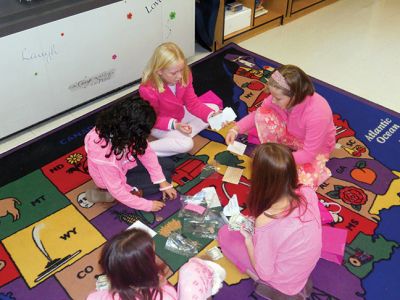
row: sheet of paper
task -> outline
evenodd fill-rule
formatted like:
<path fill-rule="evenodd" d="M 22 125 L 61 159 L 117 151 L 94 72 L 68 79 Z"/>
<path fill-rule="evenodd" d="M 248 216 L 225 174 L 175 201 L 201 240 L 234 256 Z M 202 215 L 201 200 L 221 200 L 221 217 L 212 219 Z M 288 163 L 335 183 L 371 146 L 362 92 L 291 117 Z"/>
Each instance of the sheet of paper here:
<path fill-rule="evenodd" d="M 126 229 L 138 228 L 136 229 L 141 229 L 149 233 L 151 237 L 154 237 L 157 233 L 152 229 L 143 223 L 139 220 L 137 220 L 131 225 Z"/>
<path fill-rule="evenodd" d="M 223 116 L 221 112 L 220 114 L 217 115 L 209 118 L 208 120 L 210 127 L 214 130 L 220 130 L 222 127 L 223 120 Z"/>
<path fill-rule="evenodd" d="M 220 207 L 221 205 L 218 195 L 215 188 L 213 187 L 205 187 L 207 188 L 203 188 L 202 191 L 205 192 L 205 196 L 208 207 L 211 208 Z"/>
<path fill-rule="evenodd" d="M 230 122 L 235 120 L 237 116 L 231 107 L 225 107 L 221 113 L 215 116 L 208 119 L 210 126 L 213 130 L 219 130 L 222 128 L 222 124 L 225 122 Z"/>
<path fill-rule="evenodd" d="M 240 142 L 236 141 L 235 140 L 232 144 L 228 145 L 227 150 L 234 153 L 239 155 L 243 155 L 245 151 L 247 146 L 244 144 Z"/>
<path fill-rule="evenodd" d="M 236 184 L 238 184 L 240 180 L 241 176 L 243 172 L 243 169 L 231 167 L 227 167 L 226 171 L 222 180 L 222 181 L 231 183 Z"/>
<path fill-rule="evenodd" d="M 223 214 L 228 217 L 236 215 L 240 213 L 240 208 L 238 204 L 238 201 L 237 196 L 235 193 L 230 199 L 228 203 L 223 209 Z"/>
<path fill-rule="evenodd" d="M 194 119 L 190 120 L 190 124 L 192 127 L 192 129 L 195 128 L 205 128 L 206 126 L 204 122 L 199 118 L 192 118 Z M 188 135 L 193 138 L 194 136 L 198 134 L 198 132 L 194 132 L 192 131 L 192 133 Z"/>
<path fill-rule="evenodd" d="M 237 116 L 234 111 L 231 107 L 226 107 L 225 109 L 224 107 L 223 113 L 222 111 L 224 121 L 233 121 L 235 120 Z"/>

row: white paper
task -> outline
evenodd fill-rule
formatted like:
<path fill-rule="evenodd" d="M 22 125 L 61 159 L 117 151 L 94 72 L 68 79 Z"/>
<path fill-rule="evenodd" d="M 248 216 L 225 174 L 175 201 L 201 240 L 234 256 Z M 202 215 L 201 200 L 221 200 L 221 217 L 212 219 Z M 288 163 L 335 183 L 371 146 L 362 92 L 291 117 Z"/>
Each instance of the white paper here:
<path fill-rule="evenodd" d="M 210 126 L 213 130 L 219 130 L 222 128 L 222 124 L 225 122 L 230 122 L 235 120 L 237 116 L 231 107 L 225 107 L 221 113 L 208 119 Z"/>
<path fill-rule="evenodd" d="M 207 204 L 207 205 L 209 208 L 220 207 L 221 205 L 218 195 L 214 187 L 205 187 L 207 188 L 203 188 L 202 191 L 205 192 L 205 196 Z"/>
<path fill-rule="evenodd" d="M 230 199 L 228 203 L 223 209 L 223 211 L 224 215 L 229 217 L 235 215 L 239 214 L 241 209 L 238 204 L 237 196 L 235 193 Z"/>
<path fill-rule="evenodd" d="M 247 146 L 244 144 L 240 142 L 236 141 L 235 140 L 232 144 L 228 145 L 227 150 L 239 155 L 243 155 L 245 151 Z"/>
<path fill-rule="evenodd" d="M 157 233 L 152 229 L 143 223 L 139 220 L 137 220 L 131 225 L 126 229 L 138 228 L 136 229 L 141 229 L 145 231 L 150 234 L 151 237 L 154 237 Z"/>
<path fill-rule="evenodd" d="M 231 107 L 227 107 L 225 108 L 224 108 L 223 112 L 222 112 L 224 120 L 225 121 L 233 121 L 235 120 L 237 116 L 234 111 Z"/>

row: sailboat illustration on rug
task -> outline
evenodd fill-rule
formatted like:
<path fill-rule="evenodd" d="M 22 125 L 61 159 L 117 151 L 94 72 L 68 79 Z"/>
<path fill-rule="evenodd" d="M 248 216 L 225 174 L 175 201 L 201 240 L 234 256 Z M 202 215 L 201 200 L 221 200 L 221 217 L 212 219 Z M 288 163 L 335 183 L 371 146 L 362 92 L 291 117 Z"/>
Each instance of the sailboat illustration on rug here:
<path fill-rule="evenodd" d="M 34 281 L 38 282 L 49 275 L 50 274 L 54 271 L 58 269 L 69 261 L 80 253 L 81 253 L 81 250 L 77 250 L 77 251 L 71 254 L 69 254 L 62 258 L 56 258 L 52 259 L 46 250 L 40 238 L 40 232 L 45 226 L 44 224 L 40 224 L 36 226 L 35 226 L 32 231 L 32 237 L 34 242 L 36 246 L 40 251 L 46 258 L 48 261 L 43 272 L 40 273 Z"/>

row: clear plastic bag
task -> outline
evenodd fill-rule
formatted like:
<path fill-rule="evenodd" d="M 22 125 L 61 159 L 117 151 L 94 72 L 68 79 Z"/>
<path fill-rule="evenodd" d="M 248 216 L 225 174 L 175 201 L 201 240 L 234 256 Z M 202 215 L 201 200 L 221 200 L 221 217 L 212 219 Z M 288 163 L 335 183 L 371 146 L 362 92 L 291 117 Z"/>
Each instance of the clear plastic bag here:
<path fill-rule="evenodd" d="M 197 237 L 204 238 L 215 239 L 217 235 L 218 229 L 217 229 L 215 224 L 205 223 L 201 222 L 197 222 L 190 219 L 184 219 L 183 226 L 183 232 L 192 234 L 192 235 Z"/>
<path fill-rule="evenodd" d="M 221 217 L 220 213 L 212 210 L 208 210 L 204 217 L 201 221 L 199 221 L 193 218 L 184 218 L 183 223 L 183 232 L 191 234 L 198 237 L 203 238 L 216 239 L 219 228 L 223 226 L 225 223 L 224 219 Z"/>
<path fill-rule="evenodd" d="M 181 196 L 182 205 L 182 209 L 179 212 L 178 216 L 182 218 L 188 218 L 197 222 L 201 222 L 205 219 L 204 218 L 208 211 L 207 204 L 205 197 L 205 193 L 201 192 L 200 192 L 195 195 L 191 196 Z"/>
<path fill-rule="evenodd" d="M 201 191 L 196 194 L 192 196 L 186 195 L 182 195 L 181 194 L 180 199 L 182 203 L 182 206 L 184 206 L 187 204 L 194 204 L 198 205 L 207 206 L 206 195 L 206 193 L 202 191 Z"/>
<path fill-rule="evenodd" d="M 186 238 L 182 235 L 181 234 L 176 232 L 172 232 L 168 238 L 165 245 L 165 249 L 166 249 L 177 254 L 182 255 L 187 257 L 191 257 L 197 254 L 198 252 L 197 247 L 197 243 L 191 240 Z"/>

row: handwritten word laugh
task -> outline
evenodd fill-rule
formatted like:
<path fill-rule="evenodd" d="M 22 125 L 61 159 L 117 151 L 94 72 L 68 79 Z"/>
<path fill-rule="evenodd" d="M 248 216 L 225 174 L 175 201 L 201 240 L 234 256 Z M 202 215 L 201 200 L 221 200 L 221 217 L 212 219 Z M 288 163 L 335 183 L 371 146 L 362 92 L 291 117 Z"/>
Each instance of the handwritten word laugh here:
<path fill-rule="evenodd" d="M 46 50 L 38 51 L 40 52 L 30 50 L 26 48 L 23 49 L 22 52 L 21 56 L 23 61 L 30 61 L 34 60 L 41 59 L 48 63 L 53 60 L 54 56 L 58 54 L 56 50 L 55 45 L 53 44 Z"/>
<path fill-rule="evenodd" d="M 366 135 L 365 133 L 365 138 L 369 141 L 373 141 L 375 138 L 377 142 L 382 144 L 386 142 L 400 127 L 398 124 L 394 123 L 393 122 L 390 118 L 385 118 L 387 119 L 381 119 L 379 124 L 375 129 L 371 130 L 370 129 Z"/>

